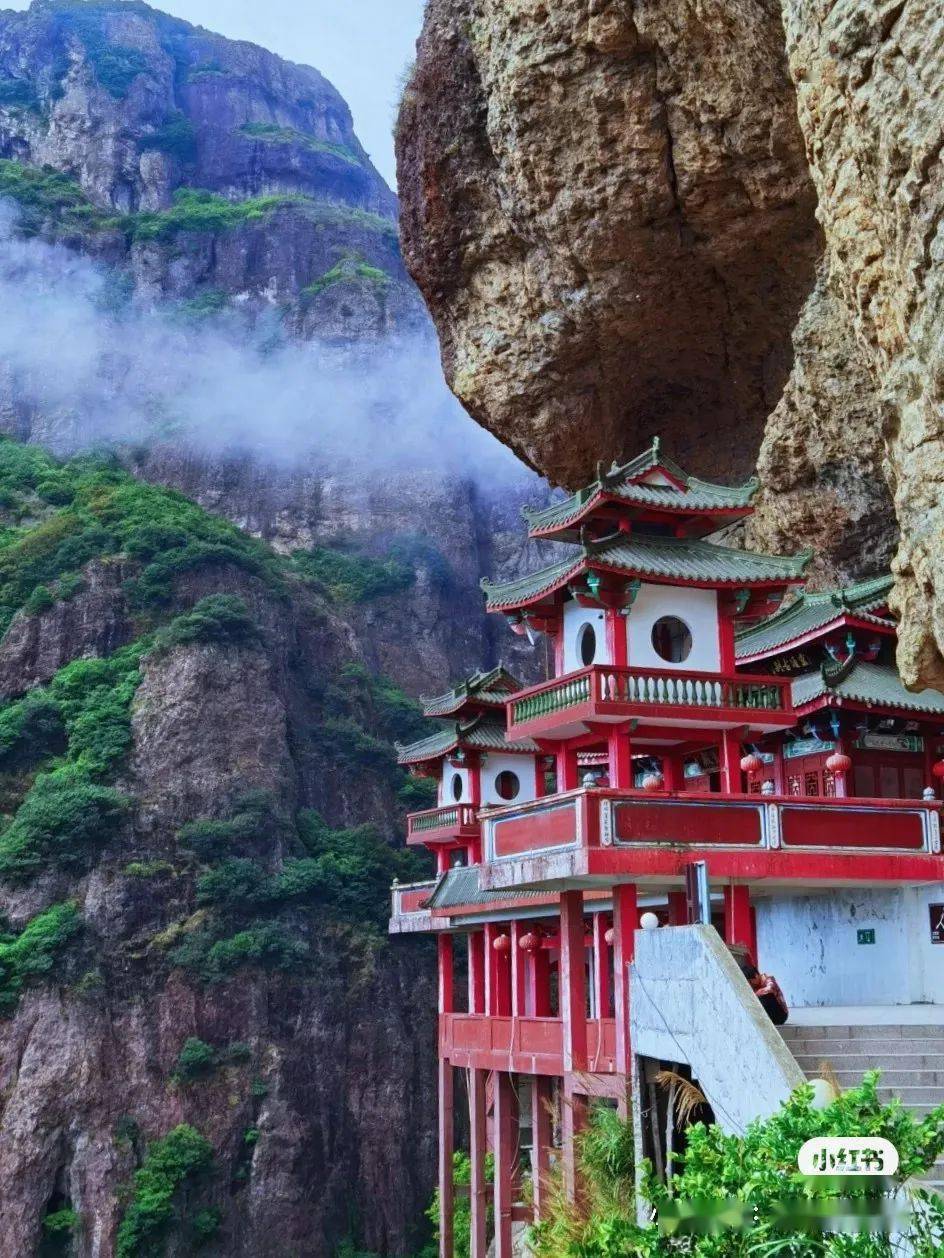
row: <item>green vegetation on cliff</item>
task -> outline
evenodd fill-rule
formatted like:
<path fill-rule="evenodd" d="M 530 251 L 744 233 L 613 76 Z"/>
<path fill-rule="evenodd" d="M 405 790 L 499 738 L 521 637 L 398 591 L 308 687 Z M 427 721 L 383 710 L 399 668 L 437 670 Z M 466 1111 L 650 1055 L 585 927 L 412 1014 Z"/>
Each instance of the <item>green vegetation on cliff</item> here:
<path fill-rule="evenodd" d="M 345 145 L 307 135 L 293 128 L 265 122 L 250 122 L 242 125 L 239 129 L 240 134 L 267 144 L 295 145 L 311 151 L 325 153 L 338 158 L 352 166 L 360 166 L 361 162 L 357 154 Z"/>
<path fill-rule="evenodd" d="M 170 1225 L 180 1219 L 174 1203 L 183 1187 L 191 1183 L 212 1166 L 213 1150 L 209 1141 L 191 1125 L 182 1124 L 149 1146 L 144 1162 L 135 1175 L 133 1196 L 119 1226 L 115 1251 L 118 1258 L 140 1258 L 144 1255 L 161 1252 L 157 1244 Z"/>
<path fill-rule="evenodd" d="M 61 951 L 78 932 L 81 926 L 81 919 L 77 907 L 72 903 L 61 903 L 53 906 L 34 916 L 19 934 L 0 934 L 0 1015 L 13 1013 L 23 988 L 32 982 L 47 977 L 56 962 Z"/>

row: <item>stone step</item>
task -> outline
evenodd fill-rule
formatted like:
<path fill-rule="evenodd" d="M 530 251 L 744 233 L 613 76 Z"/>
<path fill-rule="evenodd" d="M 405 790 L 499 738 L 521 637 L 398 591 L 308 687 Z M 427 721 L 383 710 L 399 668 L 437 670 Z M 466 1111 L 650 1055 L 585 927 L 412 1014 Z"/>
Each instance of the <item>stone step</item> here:
<path fill-rule="evenodd" d="M 879 1062 L 872 1068 L 882 1068 L 882 1073 L 879 1083 L 879 1093 L 895 1092 L 900 1087 L 921 1087 L 938 1088 L 944 1092 L 944 1071 L 900 1070 L 881 1067 Z M 857 1086 L 862 1080 L 863 1070 L 859 1068 L 844 1069 L 834 1059 L 828 1063 L 843 1089 Z M 821 1062 L 798 1057 L 797 1062 L 808 1077 L 820 1075 Z"/>
<path fill-rule="evenodd" d="M 824 1039 L 815 1040 L 803 1040 L 785 1041 L 794 1055 L 829 1057 L 834 1055 L 849 1054 L 866 1055 L 873 1060 L 886 1056 L 935 1054 L 941 1045 L 932 1044 L 925 1040 L 851 1040 L 846 1038 Z"/>
<path fill-rule="evenodd" d="M 797 1038 L 806 1039 L 821 1039 L 825 1038 L 849 1040 L 866 1038 L 875 1040 L 914 1039 L 932 1039 L 937 1038 L 944 1042 L 944 1025 L 868 1025 L 804 1025 L 788 1023 L 779 1028 L 785 1039 L 790 1042 Z"/>
<path fill-rule="evenodd" d="M 804 1071 L 817 1073 L 822 1062 L 829 1062 L 836 1071 L 856 1070 L 861 1073 L 873 1069 L 888 1071 L 934 1070 L 944 1072 L 944 1054 L 875 1054 L 852 1052 L 794 1051 L 793 1055 Z"/>

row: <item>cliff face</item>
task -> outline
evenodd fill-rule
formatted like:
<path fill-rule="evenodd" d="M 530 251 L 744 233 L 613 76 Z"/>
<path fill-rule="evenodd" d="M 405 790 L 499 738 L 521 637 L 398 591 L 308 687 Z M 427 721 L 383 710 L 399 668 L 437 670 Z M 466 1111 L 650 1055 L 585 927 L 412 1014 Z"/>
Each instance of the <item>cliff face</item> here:
<path fill-rule="evenodd" d="M 404 270 L 397 242 L 396 202 L 359 145 L 345 101 L 316 70 L 288 64 L 260 48 L 224 39 L 137 3 L 37 0 L 26 13 L 0 13 L 0 193 L 19 213 L 17 233 L 91 260 L 109 280 L 74 316 L 97 330 L 107 371 L 56 393 L 63 358 L 53 346 L 21 367 L 12 353 L 0 360 L 0 428 L 65 455 L 117 435 L 125 464 L 146 478 L 175 487 L 286 551 L 325 545 L 380 559 L 406 540 L 415 577 L 407 592 L 386 598 L 378 614 L 351 612 L 369 661 L 392 672 L 415 693 L 506 656 L 512 664 L 519 641 L 483 617 L 478 579 L 497 572 L 513 575 L 531 560 L 507 531 L 519 505 L 546 492 L 538 481 L 508 460 L 500 477 L 464 432 L 473 427 L 432 383 L 432 334 L 421 299 Z M 179 362 L 223 362 L 216 377 L 176 378 Z M 126 351 L 146 339 L 159 364 L 142 363 Z M 53 264 L 48 288 L 62 291 L 67 264 Z M 102 433 L 101 415 L 117 411 L 125 428 Z M 23 267 L 18 256 L 0 261 L 4 281 Z M 336 435 L 330 448 L 319 431 L 327 421 Z M 208 398 L 218 407 L 208 419 L 199 404 Z M 215 400 L 232 396 L 231 415 Z"/>
<path fill-rule="evenodd" d="M 405 256 L 441 331 L 447 378 L 478 417 L 554 480 L 570 484 L 585 478 L 594 461 L 632 452 L 651 431 L 660 431 L 685 463 L 716 474 L 742 476 L 758 457 L 763 490 L 752 534 L 757 544 L 820 550 L 813 578 L 820 583 L 873 573 L 894 558 L 902 672 L 911 684 L 944 682 L 940 523 L 942 266 L 940 257 L 942 22 L 934 4 L 832 3 L 809 0 L 699 7 L 671 4 L 492 4 L 487 0 L 432 0 L 401 115 L 398 143 Z"/>
<path fill-rule="evenodd" d="M 347 626 L 298 567 L 176 497 L 88 460 L 61 468 L 6 441 L 0 444 L 4 528 L 19 519 L 18 541 L 0 546 L 0 615 L 9 627 L 0 646 L 0 772 L 5 826 L 0 839 L 0 1179 L 0 1252 L 36 1253 L 53 1217 L 70 1210 L 71 1252 L 84 1258 L 148 1252 L 193 1253 L 205 1232 L 209 1254 L 330 1256 L 345 1237 L 374 1253 L 411 1253 L 434 1170 L 434 965 L 407 942 L 391 949 L 383 934 L 388 883 L 419 868 L 392 845 L 401 831 L 403 804 L 390 741 L 417 720 L 403 698 L 372 681 Z M 151 1148 L 183 1124 L 211 1143 L 213 1162 L 178 1184 L 167 1218 L 147 1214 L 133 1180 Z M 142 1225 L 137 1247 L 128 1228 Z"/>

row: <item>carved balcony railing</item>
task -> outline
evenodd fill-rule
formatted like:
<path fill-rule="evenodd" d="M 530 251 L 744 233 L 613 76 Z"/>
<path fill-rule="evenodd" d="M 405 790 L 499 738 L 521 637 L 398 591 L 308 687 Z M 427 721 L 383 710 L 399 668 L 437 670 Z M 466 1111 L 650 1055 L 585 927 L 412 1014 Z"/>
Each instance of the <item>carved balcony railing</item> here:
<path fill-rule="evenodd" d="M 622 668 L 596 665 L 521 691 L 507 704 L 509 731 L 517 735 L 569 733 L 578 722 L 640 718 L 656 723 L 661 719 L 675 723 L 689 717 L 699 724 L 730 724 L 732 717 L 748 725 L 763 728 L 787 727 L 793 719 L 792 699 L 789 681 L 771 676 Z"/>
<path fill-rule="evenodd" d="M 525 1073 L 558 1076 L 563 1074 L 563 1024 L 560 1018 L 519 1016 L 500 1016 L 452 1013 L 440 1015 L 440 1053 L 455 1065 L 465 1067 L 508 1070 Z M 610 1074 L 616 1070 L 616 1024 L 613 1018 L 587 1020 L 587 1074 Z"/>
<path fill-rule="evenodd" d="M 823 883 L 944 880 L 939 801 L 720 794 L 587 788 L 490 811 L 483 817 L 483 865 L 479 876 L 482 889 L 560 885 L 573 878 L 605 885 L 622 876 L 641 879 L 680 878 L 692 859 L 707 859 L 712 877 L 800 880 Z"/>
<path fill-rule="evenodd" d="M 407 819 L 407 840 L 409 844 L 460 842 L 474 841 L 479 837 L 480 829 L 477 810 L 472 806 L 463 804 L 454 805 L 431 809 L 409 815 Z"/>

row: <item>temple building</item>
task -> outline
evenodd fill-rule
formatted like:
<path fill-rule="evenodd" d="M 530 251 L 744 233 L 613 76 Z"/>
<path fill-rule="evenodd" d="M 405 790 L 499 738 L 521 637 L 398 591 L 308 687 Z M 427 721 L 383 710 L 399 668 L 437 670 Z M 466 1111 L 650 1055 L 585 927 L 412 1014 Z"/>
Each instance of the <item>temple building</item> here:
<path fill-rule="evenodd" d="M 526 516 L 532 537 L 563 543 L 560 562 L 508 584 L 483 584 L 487 607 L 531 639 L 551 664 L 548 680 L 524 688 L 503 668 L 477 675 L 424 706 L 441 725 L 428 738 L 400 750 L 400 762 L 437 783 L 437 807 L 409 817 L 409 840 L 434 852 L 438 877 L 427 884 L 394 887 L 391 932 L 434 932 L 438 941 L 441 1254 L 452 1255 L 454 1114 L 461 1071 L 469 1108 L 473 1258 L 486 1255 L 487 1195 L 493 1192 L 495 1253 L 508 1258 L 515 1222 L 541 1213 L 551 1167 L 558 1166 L 567 1192 L 578 1191 L 574 1141 L 592 1097 L 634 1108 L 640 1152 L 648 1152 L 641 1114 L 658 1108 L 646 1075 L 648 1059 L 683 1063 L 719 1107 L 726 1083 L 718 1074 L 715 1101 L 705 1084 L 717 1069 L 669 1034 L 644 1036 L 645 1018 L 670 1026 L 674 982 L 692 1009 L 695 967 L 642 989 L 660 955 L 700 957 L 702 1016 L 745 1026 L 742 1057 L 785 1087 L 803 1076 L 772 1028 L 757 1025 L 723 942 L 776 974 L 790 1005 L 809 1007 L 944 1004 L 944 873 L 939 829 L 944 695 L 906 691 L 894 666 L 896 631 L 885 577 L 826 594 L 801 591 L 809 556 L 762 555 L 730 544 L 738 522 L 750 513 L 755 484 L 727 488 L 688 476 L 654 444 L 648 451 L 563 501 Z M 494 1186 L 485 1180 L 485 1150 L 494 1151 Z M 525 1207 L 521 1189 L 526 1175 L 533 1185 Z"/>

